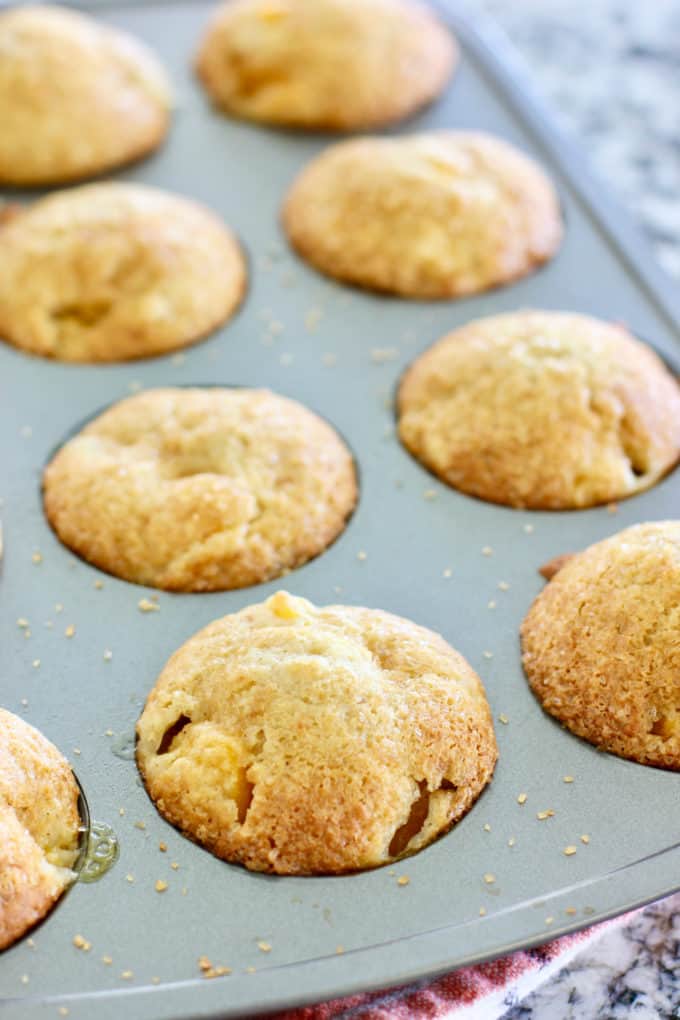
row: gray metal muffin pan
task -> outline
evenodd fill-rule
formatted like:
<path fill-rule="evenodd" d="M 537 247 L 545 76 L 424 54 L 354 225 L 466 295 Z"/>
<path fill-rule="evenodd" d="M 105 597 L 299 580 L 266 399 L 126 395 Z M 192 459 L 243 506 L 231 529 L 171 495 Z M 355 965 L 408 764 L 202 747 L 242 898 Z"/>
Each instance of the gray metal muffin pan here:
<path fill-rule="evenodd" d="M 635 233 L 555 132 L 516 59 L 489 27 L 479 27 L 455 5 L 443 9 L 464 47 L 462 65 L 442 101 L 397 131 L 450 127 L 488 129 L 522 146 L 548 166 L 560 189 L 566 217 L 565 245 L 551 265 L 513 286 L 459 302 L 415 303 L 364 294 L 326 281 L 287 252 L 278 225 L 279 203 L 296 172 L 331 138 L 266 130 L 213 113 L 191 75 L 190 62 L 209 4 L 98 6 L 101 17 L 154 43 L 173 76 L 179 102 L 171 137 L 163 152 L 117 177 L 154 184 L 199 198 L 220 212 L 241 236 L 250 255 L 251 286 L 243 309 L 230 325 L 182 355 L 113 366 L 71 366 L 34 359 L 0 344 L 0 421 L 3 440 L 2 488 L 5 553 L 0 580 L 0 703 L 38 726 L 71 758 L 95 819 L 111 823 L 120 839 L 120 861 L 98 884 L 76 884 L 42 926 L 0 957 L 1 1020 L 57 1017 L 65 1007 L 72 1020 L 166 1020 L 231 1017 L 413 980 L 546 940 L 675 890 L 680 886 L 680 776 L 619 760 L 575 739 L 544 714 L 527 689 L 520 664 L 517 627 L 541 586 L 538 565 L 562 551 L 578 549 L 635 522 L 677 516 L 680 472 L 618 508 L 566 513 L 521 513 L 474 500 L 438 484 L 394 439 L 391 399 L 403 368 L 443 333 L 481 315 L 530 306 L 574 310 L 623 321 L 673 361 L 677 355 L 680 304 Z M 384 608 L 439 631 L 468 658 L 487 684 L 501 755 L 493 783 L 467 817 L 440 841 L 396 867 L 340 878 L 280 878 L 259 876 L 219 861 L 180 836 L 156 814 L 125 751 L 144 700 L 169 655 L 200 627 L 284 587 L 319 603 L 344 602 Z M 345 533 L 324 555 L 280 581 L 241 591 L 211 595 L 159 595 L 159 612 L 141 613 L 137 602 L 151 592 L 99 573 L 59 544 L 42 515 L 39 474 L 50 453 L 79 423 L 137 388 L 186 384 L 266 385 L 319 411 L 339 429 L 355 452 L 361 476 L 361 502 Z M 213 982 L 200 978 L 197 960 L 203 954 L 234 972 Z M 71 944 L 76 933 L 92 942 L 88 953 Z M 16 624 L 19 617 L 29 620 L 30 637 Z M 535 815 L 549 808 L 555 816 L 540 822 Z M 168 881 L 167 892 L 154 891 L 157 879 Z"/>

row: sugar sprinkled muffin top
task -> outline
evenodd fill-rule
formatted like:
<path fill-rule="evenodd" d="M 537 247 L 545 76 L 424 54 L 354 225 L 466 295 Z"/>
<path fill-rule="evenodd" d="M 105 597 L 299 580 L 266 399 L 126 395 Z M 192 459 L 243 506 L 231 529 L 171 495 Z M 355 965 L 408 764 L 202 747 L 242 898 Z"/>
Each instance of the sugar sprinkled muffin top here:
<path fill-rule="evenodd" d="M 575 509 L 621 499 L 649 488 L 674 466 L 680 455 L 680 387 L 656 354 L 622 327 L 576 314 L 536 311 L 521 311 L 476 320 L 444 337 L 413 363 L 402 379 L 398 398 L 399 432 L 402 442 L 422 463 L 450 485 L 476 497 L 496 503 L 536 509 Z"/>
<path fill-rule="evenodd" d="M 345 606 L 319 607 L 281 591 L 268 600 L 216 621 L 189 640 L 168 662 L 151 693 L 138 724 L 137 761 L 148 789 L 162 815 L 218 856 L 254 870 L 291 874 L 338 873 L 377 866 L 421 849 L 446 830 L 467 811 L 491 777 L 497 755 L 492 723 L 482 683 L 465 660 L 439 636 L 413 623 L 381 611 Z"/>
<path fill-rule="evenodd" d="M 115 575 L 140 584 L 177 591 L 206 591 L 238 588 L 270 580 L 320 554 L 343 530 L 357 500 L 357 480 L 352 454 L 332 427 L 301 404 L 265 390 L 208 388 L 148 390 L 112 406 L 61 448 L 43 474 L 45 511 L 60 540 L 86 560 Z"/>
<path fill-rule="evenodd" d="M 239 244 L 224 223 L 207 208 L 182 196 L 133 183 L 105 182 L 59 191 L 0 221 L 0 338 L 30 353 L 63 361 L 96 362 L 122 361 L 156 355 L 182 347 L 208 334 L 232 315 L 244 296 L 247 269 Z"/>
<path fill-rule="evenodd" d="M 73 879 L 72 869 L 77 859 L 79 837 L 78 788 L 69 766 L 57 749 L 38 731 L 11 713 L 0 708 L 0 951 L 12 944 L 45 915 Z"/>
<path fill-rule="evenodd" d="M 0 183 L 31 186 L 64 183 L 96 175 L 146 155 L 160 145 L 169 128 L 171 96 L 166 76 L 152 51 L 131 36 L 77 12 L 51 5 L 29 5 L 10 8 L 0 13 Z"/>
<path fill-rule="evenodd" d="M 565 724 L 571 731 L 603 749 L 644 764 L 680 770 L 680 521 L 664 521 L 635 525 L 569 558 L 534 602 L 521 627 L 524 666 L 530 684 L 545 710 Z"/>
<path fill-rule="evenodd" d="M 231 0 L 220 7 L 208 27 L 197 54 L 196 67 L 203 84 L 217 106 L 237 116 L 274 124 L 329 130 L 358 130 L 405 118 L 441 93 L 457 60 L 457 46 L 452 36 L 425 6 L 411 0 Z"/>
<path fill-rule="evenodd" d="M 283 209 L 284 227 L 294 248 L 319 271 L 350 284 L 412 298 L 447 298 L 480 292 L 523 276 L 555 254 L 563 236 L 558 197 L 546 174 L 534 161 L 500 138 L 480 133 L 444 131 L 387 138 L 370 137 L 350 140 L 331 146 L 304 168 L 290 190 Z"/>

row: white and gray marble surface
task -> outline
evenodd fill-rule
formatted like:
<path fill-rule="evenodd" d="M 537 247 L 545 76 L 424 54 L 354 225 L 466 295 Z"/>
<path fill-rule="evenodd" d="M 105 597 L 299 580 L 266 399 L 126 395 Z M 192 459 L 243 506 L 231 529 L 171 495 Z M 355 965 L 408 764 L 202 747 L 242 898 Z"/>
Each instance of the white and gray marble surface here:
<path fill-rule="evenodd" d="M 680 0 L 475 0 L 476 8 L 496 18 L 521 53 L 564 128 L 587 153 L 596 172 L 638 220 L 652 242 L 658 260 L 670 275 L 680 280 Z M 611 929 L 533 995 L 506 1011 L 502 1020 L 680 1020 L 680 894 L 647 908 L 624 926 Z"/>

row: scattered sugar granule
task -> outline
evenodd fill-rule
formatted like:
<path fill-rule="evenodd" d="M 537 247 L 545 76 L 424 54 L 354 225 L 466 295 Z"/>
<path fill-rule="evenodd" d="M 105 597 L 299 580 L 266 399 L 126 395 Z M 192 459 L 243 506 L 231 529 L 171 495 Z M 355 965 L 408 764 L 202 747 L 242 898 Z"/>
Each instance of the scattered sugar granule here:
<path fill-rule="evenodd" d="M 167 852 L 167 845 L 166 843 L 161 841 L 160 843 L 159 841 L 159 848 L 160 852 Z"/>
<path fill-rule="evenodd" d="M 505 592 L 506 591 L 510 590 L 510 585 L 509 583 L 504 581 L 500 581 L 499 583 L 498 581 L 498 589 Z"/>
<path fill-rule="evenodd" d="M 17 619 L 17 627 L 20 629 L 25 629 L 29 627 L 29 621 L 25 618 L 21 617 Z"/>
<path fill-rule="evenodd" d="M 35 659 L 32 663 L 33 668 L 39 668 L 41 664 L 41 660 L 39 659 Z"/>
<path fill-rule="evenodd" d="M 497 608 L 497 604 L 495 600 L 490 600 L 487 605 L 488 610 L 493 610 Z"/>
<path fill-rule="evenodd" d="M 581 842 L 586 845 L 590 843 L 590 838 L 588 834 L 584 834 L 579 838 L 581 838 Z"/>
<path fill-rule="evenodd" d="M 508 716 L 503 713 L 501 713 L 498 717 L 499 721 L 504 725 L 508 725 L 509 721 L 509 720 Z"/>
<path fill-rule="evenodd" d="M 547 916 L 545 920 L 545 924 L 548 926 L 553 924 L 554 922 L 554 917 L 552 916 Z"/>
<path fill-rule="evenodd" d="M 524 524 L 523 529 L 526 534 L 532 534 L 534 531 L 534 525 L 527 523 L 528 524 Z"/>
<path fill-rule="evenodd" d="M 366 561 L 367 557 L 367 553 L 366 552 L 362 550 L 357 553 L 357 559 L 362 562 Z"/>
<path fill-rule="evenodd" d="M 485 557 L 489 557 L 493 555 L 493 551 L 492 547 L 488 546 L 484 546 L 481 551 L 482 553 Z"/>
<path fill-rule="evenodd" d="M 483 877 L 485 884 L 493 884 L 496 880 L 496 876 L 492 873 L 485 873 Z"/>
<path fill-rule="evenodd" d="M 546 809 L 548 810 L 539 811 L 536 816 L 538 820 L 545 820 L 549 818 L 554 817 L 555 813 L 552 809 Z"/>
<path fill-rule="evenodd" d="M 104 662 L 105 661 L 111 661 L 113 653 L 110 649 L 105 649 L 103 655 Z"/>
<path fill-rule="evenodd" d="M 71 638 L 75 635 L 76 631 L 75 625 L 71 624 L 66 627 L 64 633 L 67 638 Z"/>
<path fill-rule="evenodd" d="M 141 598 L 138 603 L 138 608 L 141 612 L 146 613 L 152 612 L 159 611 L 160 607 L 156 602 L 146 598 Z"/>
<path fill-rule="evenodd" d="M 483 827 L 484 831 L 489 832 L 491 831 L 491 827 L 489 823 L 485 823 Z"/>
<path fill-rule="evenodd" d="M 493 652 L 489 651 L 490 650 L 486 650 L 482 653 L 484 658 L 489 660 L 493 658 Z"/>
<path fill-rule="evenodd" d="M 443 577 L 447 579 L 451 579 L 453 572 L 451 568 L 445 568 L 443 572 Z"/>
<path fill-rule="evenodd" d="M 27 974 L 23 974 L 22 976 L 21 974 L 20 980 L 22 984 L 28 984 L 29 982 L 29 977 Z"/>
<path fill-rule="evenodd" d="M 519 805 L 523 805 L 526 803 L 528 795 L 526 793 L 522 792 L 517 797 L 517 802 Z"/>
<path fill-rule="evenodd" d="M 94 581 L 94 588 L 98 590 L 100 590 L 104 588 L 104 583 L 102 580 L 98 579 Z"/>
<path fill-rule="evenodd" d="M 437 497 L 437 491 L 431 488 L 427 488 L 429 489 L 424 490 L 423 495 L 424 500 L 429 501 L 434 501 Z"/>
<path fill-rule="evenodd" d="M 402 887 L 410 884 L 410 880 L 409 876 L 403 875 L 397 879 L 397 885 Z"/>
<path fill-rule="evenodd" d="M 577 911 L 576 908 L 572 907 L 567 907 L 566 909 L 565 907 L 565 912 L 568 916 L 572 916 L 576 915 Z"/>
<path fill-rule="evenodd" d="M 573 845 L 570 845 L 565 848 L 563 852 L 565 856 L 573 856 L 577 851 L 577 847 Z"/>
<path fill-rule="evenodd" d="M 108 966 L 112 965 L 113 961 L 112 957 L 109 955 L 105 955 L 101 957 L 101 962 Z"/>
<path fill-rule="evenodd" d="M 134 975 L 132 970 L 126 970 L 120 973 L 122 974 L 120 975 L 121 979 L 126 980 L 130 980 L 132 979 Z"/>
<path fill-rule="evenodd" d="M 38 565 L 42 563 L 43 559 L 42 555 L 39 551 L 35 551 L 32 556 L 32 564 Z"/>
<path fill-rule="evenodd" d="M 570 784 L 574 782 L 574 777 L 570 775 L 565 775 L 563 778 L 563 782 L 567 784 Z"/>
<path fill-rule="evenodd" d="M 165 892 L 168 888 L 168 884 L 165 880 L 158 879 L 155 884 L 155 891 L 159 893 Z"/>
<path fill-rule="evenodd" d="M 86 952 L 91 949 L 91 943 L 87 940 L 80 934 L 76 934 L 73 938 L 72 942 L 74 946 L 78 949 Z"/>
<path fill-rule="evenodd" d="M 268 953 L 272 951 L 272 945 L 265 941 L 258 941 L 257 946 L 260 951 L 264 953 Z"/>
<path fill-rule="evenodd" d="M 336 946 L 335 952 L 338 956 L 344 954 L 345 950 L 343 945 L 340 944 Z"/>
<path fill-rule="evenodd" d="M 516 843 L 516 838 L 514 837 L 510 837 L 508 841 L 508 847 L 514 847 Z"/>
<path fill-rule="evenodd" d="M 56 603 L 55 606 L 55 613 L 59 613 L 63 612 L 64 606 L 60 603 Z"/>
<path fill-rule="evenodd" d="M 135 821 L 134 826 L 136 828 L 142 831 L 146 829 L 146 823 L 143 821 Z"/>

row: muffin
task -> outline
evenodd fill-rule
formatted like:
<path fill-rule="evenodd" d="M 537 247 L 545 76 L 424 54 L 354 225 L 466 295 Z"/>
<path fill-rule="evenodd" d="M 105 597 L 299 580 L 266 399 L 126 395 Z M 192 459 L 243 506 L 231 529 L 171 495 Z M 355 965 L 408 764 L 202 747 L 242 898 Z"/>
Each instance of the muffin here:
<path fill-rule="evenodd" d="M 0 950 L 7 948 L 46 915 L 74 878 L 73 869 L 78 855 L 80 826 L 78 807 L 79 790 L 69 766 L 56 748 L 38 731 L 11 713 L 0 708 Z"/>
<path fill-rule="evenodd" d="M 489 135 L 452 131 L 386 138 L 369 137 L 340 143 L 327 149 L 304 169 L 288 194 L 283 210 L 283 223 L 290 242 L 304 259 L 327 276 L 361 287 L 419 299 L 442 299 L 480 292 L 523 276 L 554 255 L 563 237 L 558 195 L 540 167 L 506 142 Z"/>
<path fill-rule="evenodd" d="M 680 521 L 668 521 L 635 525 L 567 560 L 535 601 L 521 627 L 524 671 L 543 708 L 576 734 L 610 753 L 645 764 L 680 771 Z"/>
<path fill-rule="evenodd" d="M 466 812 L 490 780 L 498 753 L 483 684 L 465 660 L 439 636 L 413 623 L 381 611 L 345 606 L 319 607 L 281 591 L 266 601 L 214 622 L 189 640 L 168 662 L 151 693 L 137 727 L 137 761 L 148 790 L 162 816 L 217 856 L 253 870 L 290 874 L 340 873 L 379 866 L 420 850 L 445 831 Z"/>
<path fill-rule="evenodd" d="M 161 144 L 169 128 L 171 99 L 168 82 L 155 56 L 141 43 L 121 31 L 99 24 L 89 17 L 54 5 L 14 6 L 0 14 L 0 185 L 35 186 L 63 183 L 94 176 L 147 155 Z"/>
<path fill-rule="evenodd" d="M 404 445 L 422 464 L 452 487 L 490 502 L 531 509 L 560 510 L 582 508 L 628 497 L 652 486 L 677 463 L 680 452 L 680 387 L 651 349 L 633 338 L 625 328 L 580 315 L 537 311 L 522 311 L 476 320 L 446 336 L 417 359 L 403 377 L 398 394 L 399 434 Z"/>
<path fill-rule="evenodd" d="M 85 560 L 114 575 L 139 584 L 185 592 L 239 588 L 275 578 L 317 556 L 340 534 L 357 501 L 357 481 L 352 455 L 337 434 L 327 423 L 299 404 L 262 389 L 152 389 L 113 405 L 62 447 L 44 473 L 44 512 L 61 541 Z"/>
<path fill-rule="evenodd" d="M 108 182 L 61 191 L 41 199 L 22 212 L 14 211 L 0 227 L 0 338 L 32 354 L 73 362 L 113 362 L 162 354 L 194 342 L 223 324 L 241 303 L 246 283 L 246 266 L 237 240 L 215 214 L 189 199 L 142 185 Z"/>
<path fill-rule="evenodd" d="M 219 8 L 203 38 L 196 59 L 197 74 L 215 105 L 231 114 L 252 120 L 309 129 L 358 130 L 403 119 L 434 99 L 443 90 L 457 61 L 458 51 L 453 37 L 424 6 L 409 0 L 231 0 Z"/>

